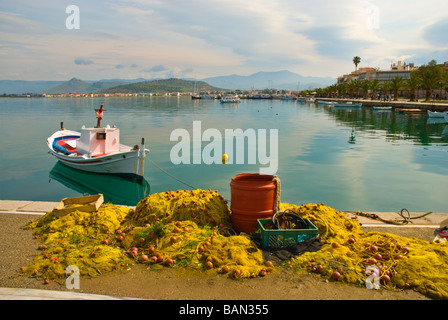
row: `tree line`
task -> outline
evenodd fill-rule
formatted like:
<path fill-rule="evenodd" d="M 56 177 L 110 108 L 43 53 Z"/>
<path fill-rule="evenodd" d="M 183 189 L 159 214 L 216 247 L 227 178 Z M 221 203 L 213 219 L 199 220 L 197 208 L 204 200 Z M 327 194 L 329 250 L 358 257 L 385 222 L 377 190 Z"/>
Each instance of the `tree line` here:
<path fill-rule="evenodd" d="M 421 66 L 410 73 L 410 78 L 406 80 L 397 76 L 388 81 L 379 81 L 378 79 L 366 80 L 354 80 L 344 83 L 334 84 L 324 88 L 320 88 L 313 90 L 318 96 L 333 97 L 346 97 L 347 93 L 351 97 L 363 97 L 363 99 L 368 99 L 369 93 L 374 97 L 377 95 L 388 95 L 393 94 L 394 101 L 397 101 L 400 90 L 409 92 L 410 101 L 416 101 L 418 91 L 422 89 L 425 93 L 425 100 L 430 101 L 433 97 L 434 90 L 438 89 L 442 91 L 448 92 L 448 72 L 443 70 L 441 66 L 437 65 L 437 61 L 433 60 L 426 64 Z M 311 92 L 302 92 L 302 94 L 311 94 Z"/>

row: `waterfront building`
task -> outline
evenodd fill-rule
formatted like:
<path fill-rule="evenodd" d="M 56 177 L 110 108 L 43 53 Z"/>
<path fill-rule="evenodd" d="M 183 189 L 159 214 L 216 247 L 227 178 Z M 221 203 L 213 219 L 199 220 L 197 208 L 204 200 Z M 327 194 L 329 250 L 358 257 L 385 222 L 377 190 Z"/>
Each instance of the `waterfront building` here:
<path fill-rule="evenodd" d="M 398 77 L 404 80 L 409 80 L 411 71 L 418 69 L 413 63 L 406 64 L 399 61 L 395 64 L 396 63 L 391 64 L 390 70 L 381 70 L 378 68 L 362 68 L 349 74 L 338 77 L 337 83 L 344 83 L 349 82 L 355 80 L 363 81 L 364 80 L 372 80 L 376 79 L 380 81 L 380 82 L 389 81 L 396 77 Z"/>

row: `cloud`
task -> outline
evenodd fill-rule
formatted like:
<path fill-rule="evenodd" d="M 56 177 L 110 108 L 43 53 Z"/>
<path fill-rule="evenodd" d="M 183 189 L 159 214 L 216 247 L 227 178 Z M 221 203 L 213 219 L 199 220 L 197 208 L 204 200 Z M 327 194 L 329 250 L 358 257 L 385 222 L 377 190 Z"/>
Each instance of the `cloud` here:
<path fill-rule="evenodd" d="M 330 56 L 331 58 L 342 59 L 346 59 L 358 54 L 359 51 L 375 42 L 363 39 L 350 38 L 344 35 L 348 33 L 346 28 L 333 26 L 331 27 L 321 27 L 311 28 L 303 33 L 310 39 L 315 42 L 315 47 L 318 53 L 324 56 Z"/>
<path fill-rule="evenodd" d="M 25 32 L 32 32 L 39 29 L 42 29 L 39 23 L 25 17 L 21 14 L 9 12 L 0 11 L 0 28 L 3 32 L 6 31 L 19 34 Z"/>
<path fill-rule="evenodd" d="M 150 68 L 146 69 L 143 70 L 143 72 L 151 73 L 154 72 L 161 72 L 170 70 L 165 66 L 163 65 L 157 65 Z"/>
<path fill-rule="evenodd" d="M 173 75 L 177 77 L 187 74 L 195 78 L 208 77 L 235 73 L 246 75 L 261 71 L 276 71 L 285 69 L 308 76 L 335 76 L 352 71 L 352 56 L 359 55 L 364 66 L 389 68 L 392 57 L 409 56 L 417 63 L 428 63 L 427 56 L 432 55 L 441 62 L 447 59 L 444 55 L 448 49 L 448 41 L 444 34 L 448 30 L 447 3 L 443 0 L 425 0 L 425 7 L 416 1 L 407 2 L 384 0 L 315 0 L 308 2 L 301 0 L 254 0 L 250 1 L 230 0 L 155 0 L 79 1 L 81 30 L 67 30 L 64 23 L 67 16 L 64 4 L 54 5 L 54 0 L 33 1 L 29 0 L 3 2 L 0 9 L 0 70 L 5 78 L 29 76 L 38 79 L 58 74 L 60 70 L 86 79 L 153 76 L 160 77 Z M 368 9 L 373 5 L 379 10 L 380 20 L 379 29 L 369 30 L 365 24 L 371 13 Z"/>
<path fill-rule="evenodd" d="M 429 26 L 425 28 L 425 29 L 423 33 L 423 38 L 431 44 L 439 48 L 447 48 L 448 46 L 447 29 L 448 31 L 448 17 L 444 17 L 444 18 Z"/>
<path fill-rule="evenodd" d="M 421 50 L 415 51 L 416 53 L 417 54 L 413 55 L 412 60 L 407 59 L 407 61 L 416 63 L 416 65 L 420 65 L 427 64 L 432 60 L 436 60 L 438 64 L 439 63 L 443 63 L 448 60 L 448 49 L 439 49 L 435 50 Z"/>
<path fill-rule="evenodd" d="M 138 65 L 134 63 L 129 65 L 123 64 L 119 64 L 115 65 L 115 69 L 119 69 L 132 68 L 138 68 Z"/>
<path fill-rule="evenodd" d="M 75 58 L 74 61 L 75 64 L 78 65 L 90 65 L 95 63 L 91 60 L 80 58 Z"/>

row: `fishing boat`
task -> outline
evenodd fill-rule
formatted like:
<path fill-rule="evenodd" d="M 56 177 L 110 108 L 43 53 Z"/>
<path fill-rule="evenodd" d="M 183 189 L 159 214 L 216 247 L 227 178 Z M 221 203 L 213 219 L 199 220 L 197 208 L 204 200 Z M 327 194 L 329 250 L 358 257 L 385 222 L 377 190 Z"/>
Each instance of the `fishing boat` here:
<path fill-rule="evenodd" d="M 230 96 L 225 96 L 220 99 L 220 103 L 240 103 L 240 97 L 239 99 L 238 95 L 234 95 Z"/>
<path fill-rule="evenodd" d="M 293 100 L 293 101 L 297 100 L 297 97 L 294 95 L 282 95 L 284 96 L 280 96 L 280 100 Z"/>
<path fill-rule="evenodd" d="M 142 138 L 141 143 L 132 147 L 120 144 L 120 134 L 119 129 L 115 126 L 111 127 L 108 125 L 105 127 L 101 127 L 101 122 L 104 110 L 105 111 L 102 104 L 100 109 L 96 109 L 97 125 L 91 128 L 82 127 L 80 132 L 65 129 L 62 121 L 60 129 L 47 138 L 47 144 L 51 154 L 57 158 L 62 163 L 70 167 L 80 170 L 91 172 L 123 175 L 133 177 L 139 179 L 143 178 L 144 172 L 144 159 L 149 150 L 144 147 L 144 138 Z"/>
<path fill-rule="evenodd" d="M 396 111 L 400 113 L 419 113 L 424 111 L 424 110 L 416 108 L 395 108 L 395 112 Z"/>
<path fill-rule="evenodd" d="M 345 107 L 354 108 L 358 108 L 362 107 L 362 103 L 356 103 L 349 102 L 345 103 L 334 103 L 333 106 L 336 107 Z"/>
<path fill-rule="evenodd" d="M 433 118 L 444 118 L 444 115 L 448 113 L 446 111 L 444 112 L 440 112 L 427 110 L 428 117 Z"/>
<path fill-rule="evenodd" d="M 328 105 L 332 106 L 335 105 L 335 102 L 329 101 L 323 101 L 319 100 L 318 102 L 317 100 L 317 104 L 322 105 Z"/>
<path fill-rule="evenodd" d="M 392 108 L 392 106 L 373 106 L 373 110 L 391 110 Z"/>

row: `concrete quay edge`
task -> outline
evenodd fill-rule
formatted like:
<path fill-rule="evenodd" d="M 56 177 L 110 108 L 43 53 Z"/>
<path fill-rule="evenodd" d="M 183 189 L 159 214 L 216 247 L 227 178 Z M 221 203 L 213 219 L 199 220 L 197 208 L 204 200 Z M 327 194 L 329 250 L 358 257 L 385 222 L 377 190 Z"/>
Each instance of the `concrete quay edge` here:
<path fill-rule="evenodd" d="M 21 214 L 42 215 L 53 210 L 59 202 L 35 201 L 11 200 L 0 200 L 0 213 L 13 214 Z M 448 213 L 442 213 L 434 212 L 422 218 L 412 220 L 413 223 L 396 225 L 392 224 L 388 224 L 376 219 L 370 219 L 370 218 L 357 215 L 353 212 L 345 211 L 345 216 L 352 219 L 356 217 L 361 224 L 367 226 L 376 226 L 403 227 L 429 227 L 438 228 L 444 220 L 448 220 Z M 369 212 L 367 213 L 376 215 L 382 219 L 390 221 L 401 221 L 404 219 L 396 212 Z M 420 216 L 424 214 L 424 212 L 410 212 L 411 218 Z"/>
<path fill-rule="evenodd" d="M 130 298 L 124 297 L 124 298 L 105 295 L 83 293 L 67 291 L 48 290 L 40 289 L 12 288 L 0 287 L 0 300 L 141 300 L 136 298 Z"/>

